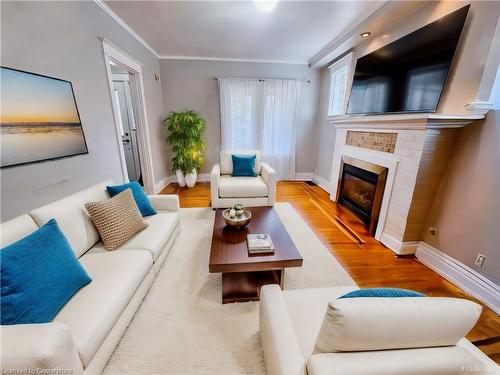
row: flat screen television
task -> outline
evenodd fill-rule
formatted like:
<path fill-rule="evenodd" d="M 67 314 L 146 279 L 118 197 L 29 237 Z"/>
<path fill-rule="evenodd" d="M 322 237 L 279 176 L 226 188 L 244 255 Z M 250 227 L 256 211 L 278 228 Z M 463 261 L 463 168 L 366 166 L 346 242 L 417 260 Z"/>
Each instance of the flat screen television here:
<path fill-rule="evenodd" d="M 431 23 L 404 37 L 358 59 L 356 65 L 348 106 L 347 114 L 369 114 L 427 112 L 436 112 L 439 102 L 453 58 L 470 6 L 466 6 L 436 21 Z"/>

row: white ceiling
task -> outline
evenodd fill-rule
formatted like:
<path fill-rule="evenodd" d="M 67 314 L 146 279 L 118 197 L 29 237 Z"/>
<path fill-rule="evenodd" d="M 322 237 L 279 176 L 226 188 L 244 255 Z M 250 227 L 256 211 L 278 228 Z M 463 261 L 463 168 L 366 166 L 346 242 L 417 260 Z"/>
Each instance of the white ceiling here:
<path fill-rule="evenodd" d="M 105 3 L 162 57 L 172 57 L 238 60 L 259 60 L 302 63 L 306 63 L 327 45 L 338 38 L 378 9 L 385 2 L 381 1 L 288 1 L 280 0 L 271 13 L 260 13 L 252 1 L 108 1 Z"/>

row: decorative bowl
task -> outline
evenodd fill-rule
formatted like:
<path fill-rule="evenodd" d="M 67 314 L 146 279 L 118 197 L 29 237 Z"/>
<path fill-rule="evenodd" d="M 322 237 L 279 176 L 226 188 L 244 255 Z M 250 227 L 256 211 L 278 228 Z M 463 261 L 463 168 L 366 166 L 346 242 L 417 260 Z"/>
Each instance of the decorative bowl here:
<path fill-rule="evenodd" d="M 226 224 L 228 226 L 235 229 L 242 229 L 246 227 L 249 223 L 251 219 L 252 215 L 251 211 L 245 208 L 243 210 L 239 210 L 235 217 L 230 217 L 229 213 L 231 208 L 223 210 L 222 214 Z"/>

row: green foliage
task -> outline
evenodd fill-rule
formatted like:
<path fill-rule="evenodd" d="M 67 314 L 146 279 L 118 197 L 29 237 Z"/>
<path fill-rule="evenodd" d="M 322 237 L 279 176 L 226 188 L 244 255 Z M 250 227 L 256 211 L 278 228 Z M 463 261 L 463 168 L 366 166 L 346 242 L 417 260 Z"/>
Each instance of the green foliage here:
<path fill-rule="evenodd" d="M 191 173 L 194 168 L 199 172 L 204 163 L 204 154 L 203 156 L 204 146 L 203 135 L 206 124 L 205 120 L 194 111 L 176 112 L 171 111 L 164 121 L 169 133 L 167 140 L 171 146 L 175 155 L 172 159 L 172 171 L 181 170 L 184 174 Z"/>

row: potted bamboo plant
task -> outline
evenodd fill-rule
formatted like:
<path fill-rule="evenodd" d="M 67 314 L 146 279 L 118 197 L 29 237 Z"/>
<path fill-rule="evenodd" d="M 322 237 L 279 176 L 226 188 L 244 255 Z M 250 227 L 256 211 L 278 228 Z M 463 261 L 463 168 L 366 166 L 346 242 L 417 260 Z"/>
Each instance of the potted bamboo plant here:
<path fill-rule="evenodd" d="M 194 187 L 196 183 L 198 173 L 204 165 L 204 145 L 203 134 L 205 129 L 206 121 L 193 111 L 175 112 L 171 111 L 164 121 L 169 133 L 167 140 L 171 146 L 174 154 L 172 158 L 172 168 L 176 175 L 180 186 Z"/>

